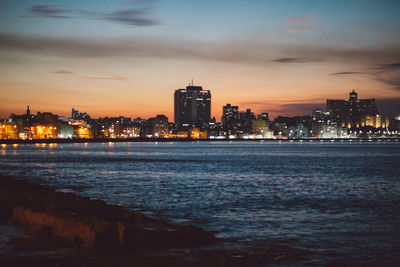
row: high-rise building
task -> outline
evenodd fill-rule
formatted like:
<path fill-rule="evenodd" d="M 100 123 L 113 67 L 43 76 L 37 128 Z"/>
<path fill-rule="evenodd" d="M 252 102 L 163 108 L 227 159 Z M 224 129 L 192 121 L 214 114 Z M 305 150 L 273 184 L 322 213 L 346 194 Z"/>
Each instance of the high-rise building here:
<path fill-rule="evenodd" d="M 230 104 L 226 104 L 228 105 L 223 106 L 222 115 L 221 121 L 224 126 L 229 124 L 233 122 L 233 123 L 237 123 L 239 119 L 239 115 L 238 106 L 233 106 Z"/>
<path fill-rule="evenodd" d="M 174 117 L 175 123 L 179 128 L 186 127 L 202 127 L 210 121 L 211 115 L 211 95 L 210 90 L 205 90 L 200 86 L 195 86 L 191 85 L 186 87 L 186 89 L 179 89 L 175 90 L 174 99 Z"/>
<path fill-rule="evenodd" d="M 357 94 L 354 89 L 350 94 L 348 100 L 327 100 L 327 110 L 331 115 L 331 119 L 336 122 L 340 124 L 344 127 L 361 127 L 361 119 L 366 116 L 374 116 L 378 114 L 378 111 L 375 103 L 375 99 L 359 99 Z"/>
<path fill-rule="evenodd" d="M 237 106 L 231 106 L 231 104 L 226 104 L 228 105 L 223 106 L 221 121 L 224 129 L 226 133 L 230 135 L 232 134 L 236 134 L 238 130 L 239 116 L 239 107 Z"/>

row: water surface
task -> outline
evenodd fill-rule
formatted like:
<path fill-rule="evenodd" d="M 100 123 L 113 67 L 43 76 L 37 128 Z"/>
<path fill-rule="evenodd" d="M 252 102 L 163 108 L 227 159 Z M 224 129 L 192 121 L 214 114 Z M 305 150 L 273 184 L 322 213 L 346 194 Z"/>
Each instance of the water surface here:
<path fill-rule="evenodd" d="M 288 257 L 296 258 L 302 264 L 321 264 L 334 261 L 394 265 L 400 261 L 400 144 L 395 142 L 268 142 L 243 142 L 155 143 L 109 143 L 30 145 L 8 146 L 1 148 L 0 173 L 23 176 L 63 191 L 70 191 L 114 204 L 119 204 L 151 216 L 182 223 L 191 223 L 215 232 L 218 237 L 228 238 L 232 244 L 240 246 L 274 246 L 285 250 Z"/>

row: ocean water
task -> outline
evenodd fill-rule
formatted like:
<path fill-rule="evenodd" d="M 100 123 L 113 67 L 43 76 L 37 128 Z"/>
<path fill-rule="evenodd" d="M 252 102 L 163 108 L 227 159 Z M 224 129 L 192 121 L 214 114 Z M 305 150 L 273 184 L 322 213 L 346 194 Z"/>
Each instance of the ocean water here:
<path fill-rule="evenodd" d="M 226 243 L 232 246 L 245 247 L 268 246 L 281 249 L 288 259 L 300 265 L 321 264 L 336 262 L 356 264 L 391 265 L 400 265 L 400 142 L 318 142 L 272 142 L 246 141 L 240 142 L 108 143 L 31 145 L 7 146 L 0 147 L 0 173 L 22 176 L 67 192 L 73 192 L 109 203 L 118 204 L 154 217 L 180 223 L 197 225 L 216 233 L 217 237 L 226 238 Z"/>

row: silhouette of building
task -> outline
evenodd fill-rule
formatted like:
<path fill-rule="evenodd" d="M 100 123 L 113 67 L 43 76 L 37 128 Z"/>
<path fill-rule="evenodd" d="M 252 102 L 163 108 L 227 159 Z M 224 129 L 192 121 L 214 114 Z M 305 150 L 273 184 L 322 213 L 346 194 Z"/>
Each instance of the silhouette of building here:
<path fill-rule="evenodd" d="M 204 125 L 209 123 L 211 116 L 211 95 L 210 90 L 205 90 L 200 86 L 195 86 L 191 85 L 186 87 L 186 89 L 179 89 L 175 90 L 174 99 L 174 119 L 175 123 L 179 128 L 183 128 L 198 127 L 202 128 Z"/>
<path fill-rule="evenodd" d="M 348 100 L 327 100 L 327 111 L 330 113 L 332 121 L 336 122 L 340 125 L 347 128 L 356 127 L 360 127 L 361 125 L 362 118 L 368 116 L 375 116 L 379 114 L 375 103 L 375 99 L 358 99 L 358 94 L 353 90 L 350 94 Z"/>
<path fill-rule="evenodd" d="M 264 112 L 265 113 L 262 113 L 258 115 L 257 114 L 257 119 L 262 119 L 268 122 L 269 120 L 269 114 Z"/>
<path fill-rule="evenodd" d="M 77 110 L 73 108 L 72 109 L 71 114 L 71 118 L 78 118 L 79 116 L 79 110 Z"/>
<path fill-rule="evenodd" d="M 246 109 L 246 111 L 244 112 L 239 112 L 239 119 L 240 123 L 241 131 L 245 133 L 250 133 L 252 130 L 252 121 L 255 120 L 256 120 L 256 118 L 254 114 L 251 110 L 252 109 Z"/>
<path fill-rule="evenodd" d="M 169 125 L 168 118 L 164 115 L 157 115 L 157 116 L 148 120 L 149 128 L 150 129 L 149 134 L 153 136 L 151 137 L 163 137 L 168 135 L 169 133 Z"/>
<path fill-rule="evenodd" d="M 226 104 L 228 105 L 223 106 L 222 113 L 221 121 L 224 129 L 227 134 L 229 135 L 233 135 L 237 133 L 239 120 L 239 110 L 238 106 L 231 106 L 231 104 Z"/>

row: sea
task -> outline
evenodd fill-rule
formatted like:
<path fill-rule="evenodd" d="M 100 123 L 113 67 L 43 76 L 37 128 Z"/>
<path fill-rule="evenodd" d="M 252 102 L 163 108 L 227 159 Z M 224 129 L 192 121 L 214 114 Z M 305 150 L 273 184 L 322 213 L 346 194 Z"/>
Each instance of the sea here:
<path fill-rule="evenodd" d="M 3 145 L 0 149 L 0 173 L 22 177 L 64 192 L 70 192 L 122 206 L 149 216 L 176 223 L 196 225 L 213 232 L 228 246 L 247 249 L 265 247 L 279 249 L 285 256 L 286 262 L 298 265 L 322 265 L 332 263 L 356 265 L 391 266 L 400 265 L 400 142 L 390 141 L 375 142 L 361 141 L 285 141 L 155 142 L 120 142 L 65 144 L 43 144 Z"/>

